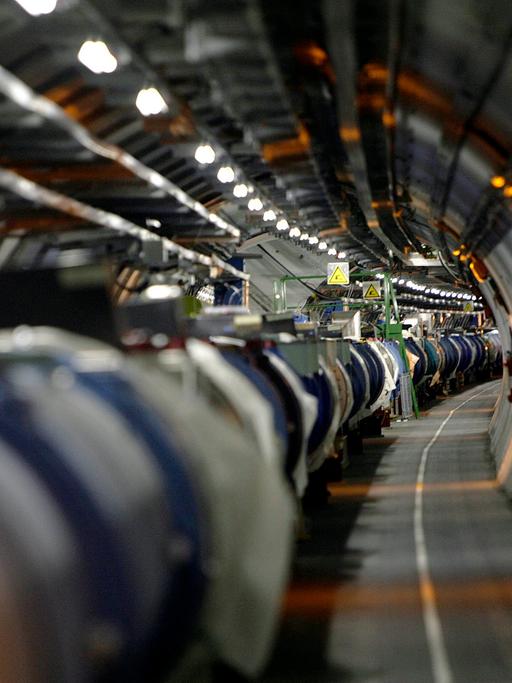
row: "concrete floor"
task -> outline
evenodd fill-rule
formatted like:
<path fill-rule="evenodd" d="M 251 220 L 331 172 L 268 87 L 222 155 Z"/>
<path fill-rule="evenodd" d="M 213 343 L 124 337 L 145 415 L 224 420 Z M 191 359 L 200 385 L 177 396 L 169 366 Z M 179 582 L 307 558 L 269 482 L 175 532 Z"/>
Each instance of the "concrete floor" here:
<path fill-rule="evenodd" d="M 284 623 L 271 665 L 262 680 L 266 683 L 375 683 L 511 683 L 512 677 L 512 505 L 496 487 L 487 432 L 499 385 L 494 381 L 440 401 L 419 420 L 393 424 L 381 438 L 366 439 L 364 456 L 354 457 L 344 483 L 332 485 L 330 504 L 313 516 L 313 540 L 302 544 L 297 556 L 294 581 L 286 599 Z M 423 486 L 417 485 L 418 470 L 423 459 L 426 468 Z M 433 444 L 432 439 L 450 412 L 465 402 L 444 425 Z M 427 550 L 422 556 L 421 533 Z"/>

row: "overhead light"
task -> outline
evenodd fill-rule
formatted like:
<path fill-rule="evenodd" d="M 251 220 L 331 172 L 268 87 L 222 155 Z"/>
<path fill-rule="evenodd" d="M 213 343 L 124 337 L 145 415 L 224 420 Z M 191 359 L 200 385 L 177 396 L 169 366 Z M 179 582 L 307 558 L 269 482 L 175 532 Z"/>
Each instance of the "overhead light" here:
<path fill-rule="evenodd" d="M 340 251 L 337 256 L 338 259 L 342 259 L 346 258 L 347 255 L 346 252 L 342 251 Z"/>
<path fill-rule="evenodd" d="M 233 189 L 233 195 L 237 198 L 244 198 L 248 195 L 248 190 L 247 185 L 243 184 L 244 183 L 240 183 L 236 185 L 235 185 Z"/>
<path fill-rule="evenodd" d="M 136 99 L 136 105 L 143 116 L 157 115 L 168 110 L 168 108 L 166 103 L 158 90 L 153 87 L 141 89 L 139 92 Z"/>
<path fill-rule="evenodd" d="M 314 236 L 310 236 L 312 237 L 309 237 L 309 244 L 312 245 L 318 244 L 319 240 L 318 237 Z"/>
<path fill-rule="evenodd" d="M 395 277 L 391 279 L 391 281 L 394 285 L 395 284 L 398 282 L 398 278 Z"/>
<path fill-rule="evenodd" d="M 15 0 L 25 11 L 33 16 L 37 16 L 42 15 L 49 14 L 55 10 L 57 4 L 57 0 Z"/>
<path fill-rule="evenodd" d="M 267 221 L 272 221 L 276 220 L 276 215 L 274 211 L 272 210 L 268 210 L 266 211 L 265 211 L 263 216 L 263 220 L 269 222 Z"/>
<path fill-rule="evenodd" d="M 201 164 L 207 165 L 212 164 L 215 160 L 216 156 L 215 152 L 213 148 L 210 144 L 201 144 L 196 148 L 194 156 L 197 162 Z"/>
<path fill-rule="evenodd" d="M 331 247 L 328 251 L 328 255 L 333 256 L 335 256 L 337 253 L 336 249 Z"/>
<path fill-rule="evenodd" d="M 301 233 L 299 228 L 297 227 L 292 227 L 289 232 L 289 236 L 290 238 L 294 238 L 301 237 Z"/>
<path fill-rule="evenodd" d="M 281 231 L 285 231 L 289 229 L 289 225 L 286 219 L 281 219 L 277 222 L 276 226 L 277 230 Z"/>
<path fill-rule="evenodd" d="M 398 282 L 399 285 L 401 285 L 405 284 L 405 280 L 403 279 L 399 279 Z"/>
<path fill-rule="evenodd" d="M 181 292 L 180 288 L 176 286 L 161 284 L 156 284 L 148 287 L 144 292 L 146 298 L 154 300 L 159 299 L 165 299 L 178 296 Z"/>
<path fill-rule="evenodd" d="M 148 227 L 157 228 L 161 228 L 162 225 L 160 220 L 156 219 L 148 218 L 146 220 L 146 226 Z"/>
<path fill-rule="evenodd" d="M 425 289 L 425 294 L 429 294 L 431 292 L 430 288 L 426 288 L 428 289 Z"/>
<path fill-rule="evenodd" d="M 490 180 L 491 185 L 497 189 L 505 187 L 506 181 L 505 177 L 498 175 L 494 175 Z"/>
<path fill-rule="evenodd" d="M 323 251 L 327 250 L 328 246 L 326 242 L 324 241 L 320 241 L 318 245 L 318 249 L 321 251 Z"/>
<path fill-rule="evenodd" d="M 223 166 L 219 168 L 217 175 L 217 179 L 222 183 L 230 183 L 234 181 L 235 177 L 235 173 L 233 168 L 229 166 Z"/>
<path fill-rule="evenodd" d="M 383 279 L 384 279 L 384 274 L 380 273 L 377 273 L 376 276 L 376 278 L 380 280 Z"/>
<path fill-rule="evenodd" d="M 304 241 L 309 240 L 309 234 L 305 232 L 303 233 L 301 233 L 300 238 L 301 241 Z"/>
<path fill-rule="evenodd" d="M 117 60 L 103 41 L 97 41 L 87 40 L 82 45 L 77 56 L 79 61 L 93 72 L 97 74 L 106 73 L 112 73 L 117 67 Z"/>
<path fill-rule="evenodd" d="M 442 289 L 439 293 L 441 297 L 445 297 L 447 294 L 447 292 L 443 290 Z"/>
<path fill-rule="evenodd" d="M 263 208 L 263 204 L 261 200 L 258 198 L 251 198 L 248 203 L 248 207 L 250 211 L 259 211 Z"/>

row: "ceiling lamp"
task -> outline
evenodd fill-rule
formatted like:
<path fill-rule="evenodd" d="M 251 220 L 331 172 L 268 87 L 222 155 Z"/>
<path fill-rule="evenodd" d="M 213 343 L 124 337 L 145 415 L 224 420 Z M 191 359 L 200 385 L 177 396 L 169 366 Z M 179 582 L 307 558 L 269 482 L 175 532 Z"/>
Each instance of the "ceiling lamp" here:
<path fill-rule="evenodd" d="M 97 41 L 87 40 L 82 45 L 77 56 L 79 61 L 93 72 L 97 74 L 106 73 L 112 73 L 117 67 L 117 60 L 103 41 Z"/>
<path fill-rule="evenodd" d="M 180 291 L 178 287 L 170 285 L 162 284 L 154 284 L 145 289 L 144 293 L 145 297 L 152 300 L 165 299 L 176 296 Z"/>
<path fill-rule="evenodd" d="M 346 252 L 342 251 L 340 251 L 337 256 L 338 259 L 342 259 L 346 258 L 347 255 Z"/>
<path fill-rule="evenodd" d="M 309 242 L 309 234 L 305 232 L 303 233 L 301 233 L 300 238 L 301 241 L 305 241 L 308 240 Z"/>
<path fill-rule="evenodd" d="M 292 227 L 289 232 L 289 236 L 290 238 L 294 238 L 301 237 L 301 233 L 299 228 L 297 227 Z"/>
<path fill-rule="evenodd" d="M 328 255 L 333 256 L 335 256 L 337 252 L 336 253 L 336 249 L 331 247 L 328 251 Z"/>
<path fill-rule="evenodd" d="M 318 249 L 321 251 L 326 251 L 328 247 L 327 243 L 325 241 L 321 241 L 318 245 Z"/>
<path fill-rule="evenodd" d="M 312 245 L 318 244 L 319 240 L 318 237 L 314 236 L 310 236 L 312 237 L 309 237 L 309 244 Z"/>
<path fill-rule="evenodd" d="M 136 99 L 136 106 L 143 116 L 157 115 L 167 111 L 168 109 L 166 103 L 158 90 L 153 87 L 141 89 L 139 92 Z"/>
<path fill-rule="evenodd" d="M 281 219 L 277 222 L 276 227 L 278 231 L 285 231 L 289 229 L 289 225 L 286 219 Z"/>
<path fill-rule="evenodd" d="M 258 198 L 251 198 L 248 203 L 248 207 L 250 211 L 259 211 L 263 208 L 263 204 L 261 200 Z"/>
<path fill-rule="evenodd" d="M 161 228 L 162 224 L 160 220 L 151 218 L 147 218 L 146 221 L 146 226 L 150 228 Z"/>
<path fill-rule="evenodd" d="M 198 163 L 206 165 L 212 164 L 215 160 L 216 156 L 213 147 L 209 144 L 202 144 L 197 147 L 195 151 L 194 157 Z"/>
<path fill-rule="evenodd" d="M 399 285 L 401 285 L 405 284 L 405 280 L 403 279 L 399 279 L 398 282 Z"/>
<path fill-rule="evenodd" d="M 42 15 L 49 14 L 55 10 L 57 4 L 57 0 L 15 0 L 25 11 L 33 16 L 37 16 Z"/>
<path fill-rule="evenodd" d="M 496 175 L 491 178 L 490 182 L 493 187 L 498 189 L 504 187 L 506 183 L 506 179 L 502 176 L 498 175 Z"/>
<path fill-rule="evenodd" d="M 265 211 L 263 216 L 263 220 L 269 222 L 267 221 L 272 221 L 276 220 L 276 215 L 274 211 L 272 210 L 268 210 L 266 211 Z"/>
<path fill-rule="evenodd" d="M 236 185 L 235 185 L 233 189 L 233 195 L 237 198 L 244 198 L 248 195 L 248 190 L 247 185 L 241 183 Z"/>
<path fill-rule="evenodd" d="M 219 168 L 217 175 L 217 179 L 222 183 L 230 183 L 234 181 L 235 177 L 235 173 L 233 168 L 229 166 L 223 166 Z"/>

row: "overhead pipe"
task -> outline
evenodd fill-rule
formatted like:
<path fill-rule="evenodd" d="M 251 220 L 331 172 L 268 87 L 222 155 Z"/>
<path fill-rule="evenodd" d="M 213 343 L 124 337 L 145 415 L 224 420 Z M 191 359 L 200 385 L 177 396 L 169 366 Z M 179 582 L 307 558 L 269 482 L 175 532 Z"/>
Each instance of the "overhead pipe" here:
<path fill-rule="evenodd" d="M 134 175 L 154 188 L 164 192 L 211 224 L 236 238 L 240 238 L 240 230 L 226 221 L 216 214 L 211 213 L 208 209 L 163 175 L 145 165 L 117 145 L 106 142 L 94 136 L 82 125 L 74 120 L 59 106 L 46 97 L 39 95 L 22 81 L 4 67 L 0 66 L 0 92 L 23 109 L 34 112 L 65 130 L 82 146 L 98 156 L 114 161 L 130 171 Z"/>
<path fill-rule="evenodd" d="M 40 203 L 67 214 L 133 237 L 145 241 L 160 242 L 169 253 L 177 255 L 187 261 L 223 271 L 231 274 L 242 280 L 248 280 L 250 276 L 240 271 L 216 256 L 207 256 L 186 248 L 165 237 L 159 237 L 149 230 L 145 229 L 118 215 L 101 209 L 96 208 L 44 187 L 12 171 L 0 167 L 0 186 L 29 201 Z"/>

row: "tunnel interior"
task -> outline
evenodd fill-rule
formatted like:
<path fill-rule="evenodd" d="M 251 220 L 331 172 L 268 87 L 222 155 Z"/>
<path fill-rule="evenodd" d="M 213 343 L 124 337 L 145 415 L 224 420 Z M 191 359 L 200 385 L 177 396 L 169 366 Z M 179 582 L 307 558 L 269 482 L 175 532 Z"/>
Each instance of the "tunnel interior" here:
<path fill-rule="evenodd" d="M 196 683 L 263 682 L 502 683 L 512 680 L 511 515 L 512 477 L 512 6 L 509 0 L 279 0 L 0 0 L 0 521 L 0 634 L 1 683 Z"/>

